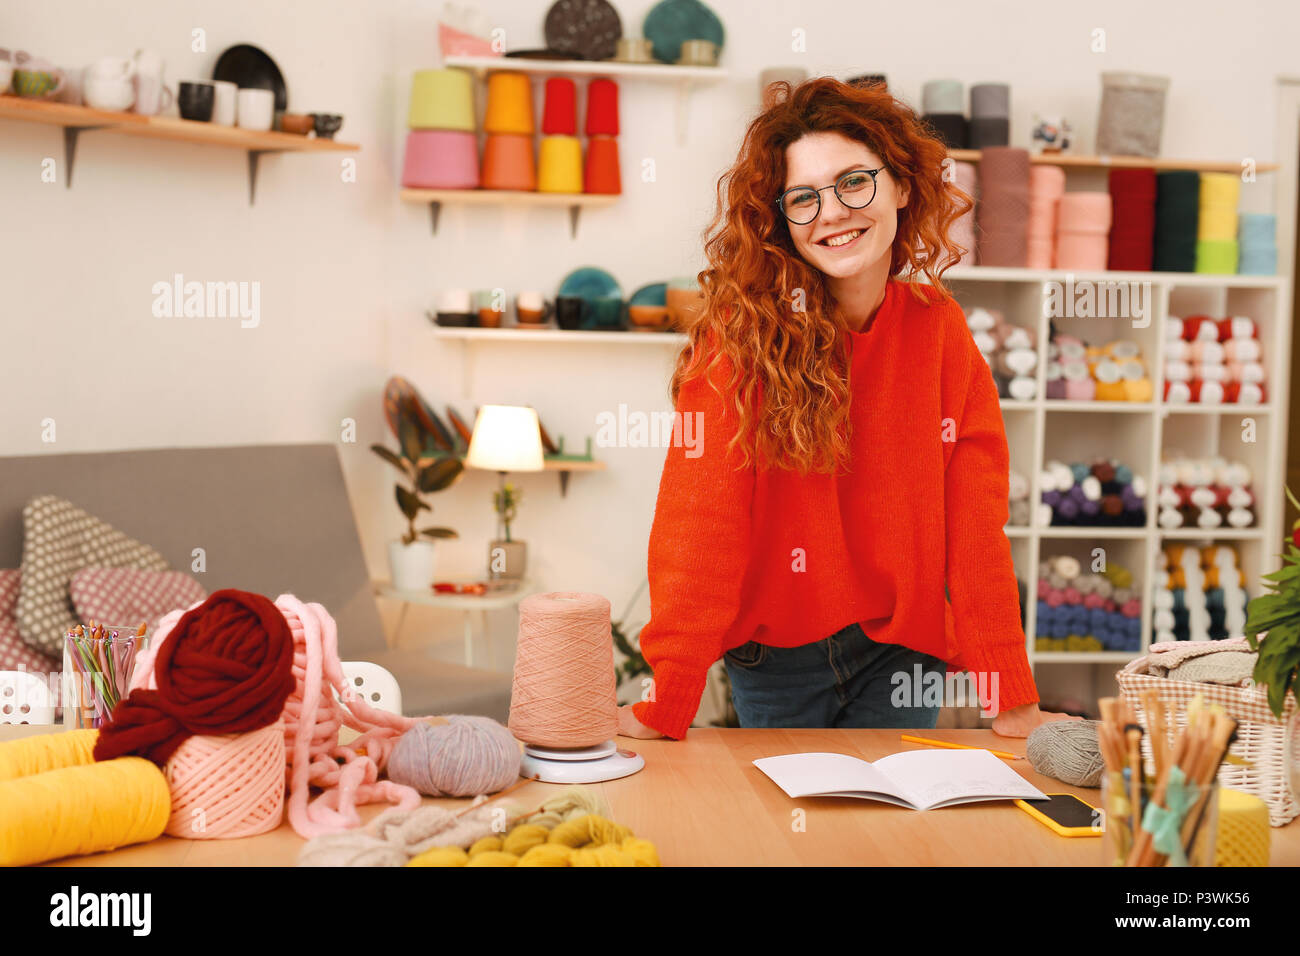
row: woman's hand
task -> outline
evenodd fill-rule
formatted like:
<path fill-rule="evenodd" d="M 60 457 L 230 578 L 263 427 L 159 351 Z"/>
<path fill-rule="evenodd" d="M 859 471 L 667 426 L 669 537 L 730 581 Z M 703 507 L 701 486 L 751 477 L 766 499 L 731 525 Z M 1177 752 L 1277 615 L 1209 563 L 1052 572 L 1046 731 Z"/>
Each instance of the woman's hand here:
<path fill-rule="evenodd" d="M 1061 720 L 1081 720 L 1077 716 L 1060 713 L 1040 711 L 1037 703 L 1031 703 L 999 713 L 993 720 L 992 729 L 997 735 L 1009 737 L 1026 737 L 1041 724 Z"/>
<path fill-rule="evenodd" d="M 652 739 L 662 737 L 661 733 L 641 723 L 633 713 L 633 705 L 626 705 L 618 707 L 618 735 L 641 739 Z"/>

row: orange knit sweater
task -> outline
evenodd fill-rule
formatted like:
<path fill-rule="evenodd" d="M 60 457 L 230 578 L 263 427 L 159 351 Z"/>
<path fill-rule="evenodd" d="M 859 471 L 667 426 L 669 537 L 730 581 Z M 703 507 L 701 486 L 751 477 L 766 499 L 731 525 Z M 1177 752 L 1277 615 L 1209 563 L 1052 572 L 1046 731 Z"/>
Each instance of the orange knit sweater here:
<path fill-rule="evenodd" d="M 648 565 L 652 617 L 640 634 L 641 649 L 654 674 L 652 699 L 634 705 L 639 721 L 672 738 L 683 739 L 699 707 L 708 668 L 725 652 L 750 640 L 784 648 L 816 642 L 857 621 L 874 641 L 897 644 L 944 659 L 952 670 L 969 669 L 1002 711 L 1039 700 L 1027 658 L 1010 545 L 1003 528 L 1008 519 L 1009 452 L 991 369 L 974 343 L 959 305 L 922 286 L 930 304 L 920 304 L 905 283 L 890 278 L 882 303 L 865 332 L 846 332 L 851 342 L 851 473 L 830 476 L 771 469 L 735 470 L 739 459 L 725 448 L 739 426 L 734 408 L 701 376 L 681 387 L 676 411 L 692 414 L 703 430 L 698 449 L 677 442 L 667 450 L 649 542 Z M 713 375 L 720 388 L 730 373 L 726 361 Z"/>

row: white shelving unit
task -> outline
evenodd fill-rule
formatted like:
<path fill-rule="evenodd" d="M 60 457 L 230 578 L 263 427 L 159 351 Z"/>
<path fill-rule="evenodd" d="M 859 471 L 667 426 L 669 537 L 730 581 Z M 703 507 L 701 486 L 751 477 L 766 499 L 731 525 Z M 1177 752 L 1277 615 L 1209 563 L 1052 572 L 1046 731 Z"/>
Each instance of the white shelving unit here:
<path fill-rule="evenodd" d="M 1291 338 L 1288 277 L 1140 272 L 1085 272 L 979 267 L 951 268 L 943 277 L 966 312 L 977 305 L 1000 309 L 1010 322 L 1037 330 L 1039 398 L 1001 401 L 1013 468 L 1030 478 L 1030 503 L 1041 500 L 1040 473 L 1046 460 L 1082 461 L 1101 456 L 1118 458 L 1148 482 L 1146 526 L 1111 528 L 1035 526 L 1006 528 L 1018 576 L 1029 585 L 1025 628 L 1031 665 L 1120 665 L 1144 653 L 1150 643 L 1156 557 L 1164 541 L 1229 542 L 1237 549 L 1251 598 L 1261 593 L 1260 575 L 1276 569 L 1283 540 L 1283 500 Z M 1050 283 L 1149 282 L 1148 310 L 1137 329 L 1129 318 L 1058 318 L 1057 325 L 1094 345 L 1121 338 L 1137 340 L 1153 382 L 1155 400 L 1142 403 L 1046 400 L 1045 372 L 1050 318 L 1048 312 Z M 1038 566 L 1045 553 L 1072 553 L 1087 564 L 1092 547 L 1105 548 L 1107 557 L 1132 570 L 1142 602 L 1141 649 L 1137 652 L 1035 652 Z M 1260 405 L 1180 405 L 1163 402 L 1164 318 L 1197 314 L 1249 316 L 1257 322 L 1266 371 L 1266 402 Z M 1250 529 L 1223 529 L 1207 534 L 1195 528 L 1166 531 L 1156 526 L 1157 474 L 1165 450 L 1196 456 L 1216 454 L 1248 464 L 1252 472 L 1257 524 Z M 686 336 L 672 333 L 574 332 L 560 330 L 436 328 L 436 336 L 464 345 L 467 377 L 469 345 L 516 342 L 683 345 Z M 1243 418 L 1255 420 L 1256 442 L 1240 442 Z"/>
<path fill-rule="evenodd" d="M 1036 330 L 1038 346 L 1038 399 L 1001 403 L 1013 468 L 1030 478 L 1030 503 L 1039 502 L 1041 469 L 1046 460 L 1085 461 L 1100 456 L 1117 458 L 1147 480 L 1147 524 L 1139 528 L 1007 527 L 1018 575 L 1029 586 L 1025 630 L 1032 664 L 1122 664 L 1145 652 L 1151 641 L 1156 556 L 1165 541 L 1230 543 L 1238 552 L 1251 598 L 1261 593 L 1260 575 L 1276 569 L 1283 539 L 1283 492 L 1291 338 L 1288 277 L 1122 272 L 1072 273 L 1066 271 L 969 267 L 950 270 L 944 277 L 966 311 L 977 306 L 1001 309 L 1009 322 Z M 1149 283 L 1148 314 L 1136 322 L 1130 318 L 1057 317 L 1057 327 L 1097 346 L 1120 337 L 1137 341 L 1153 381 L 1155 400 L 1142 403 L 1058 401 L 1045 399 L 1045 370 L 1049 333 L 1050 283 L 1125 283 Z M 1051 553 L 1071 553 L 1088 566 L 1094 547 L 1132 571 L 1143 604 L 1140 652 L 1035 652 L 1037 582 L 1040 560 Z M 1259 405 L 1182 405 L 1163 402 L 1164 321 L 1169 315 L 1249 316 L 1257 323 L 1266 371 L 1266 403 Z M 1256 527 L 1205 532 L 1199 529 L 1162 530 L 1155 524 L 1158 467 L 1167 451 L 1196 456 L 1218 454 L 1251 467 L 1255 498 Z M 1247 419 L 1254 422 L 1255 441 L 1242 441 Z"/>

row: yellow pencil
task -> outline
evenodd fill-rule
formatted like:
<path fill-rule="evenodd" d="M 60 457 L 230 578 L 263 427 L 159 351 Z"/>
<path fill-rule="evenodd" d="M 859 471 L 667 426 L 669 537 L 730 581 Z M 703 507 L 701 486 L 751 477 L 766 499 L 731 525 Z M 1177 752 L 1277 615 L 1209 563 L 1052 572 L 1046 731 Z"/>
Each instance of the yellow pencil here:
<path fill-rule="evenodd" d="M 952 749 L 985 749 L 994 755 L 1003 759 L 1016 760 L 1026 759 L 1024 756 L 988 748 L 965 745 L 903 734 L 900 738 L 905 741 Z"/>

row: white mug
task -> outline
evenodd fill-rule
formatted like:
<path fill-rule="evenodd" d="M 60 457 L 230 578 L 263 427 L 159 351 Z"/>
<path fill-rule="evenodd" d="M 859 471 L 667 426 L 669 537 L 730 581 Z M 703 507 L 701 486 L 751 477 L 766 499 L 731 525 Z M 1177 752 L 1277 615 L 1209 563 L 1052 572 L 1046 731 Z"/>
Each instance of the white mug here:
<path fill-rule="evenodd" d="M 542 310 L 544 307 L 544 299 L 541 292 L 537 291 L 523 291 L 518 294 L 517 301 L 517 307 L 530 310 Z"/>
<path fill-rule="evenodd" d="M 233 126 L 236 121 L 237 99 L 238 88 L 234 82 L 213 80 L 212 84 L 214 88 L 214 107 L 211 122 L 218 125 Z"/>
<path fill-rule="evenodd" d="M 448 289 L 443 292 L 441 299 L 440 311 L 451 313 L 467 313 L 471 311 L 471 295 L 468 289 Z"/>
<path fill-rule="evenodd" d="M 274 114 L 274 94 L 269 90 L 254 88 L 239 88 L 237 95 L 237 121 L 239 127 L 252 130 L 264 131 L 272 129 Z"/>
<path fill-rule="evenodd" d="M 82 94 L 86 105 L 96 109 L 111 111 L 124 111 L 130 109 L 135 101 L 135 91 L 133 81 L 130 77 L 113 78 L 87 73 L 84 77 Z"/>
<path fill-rule="evenodd" d="M 141 50 L 134 55 L 135 87 L 135 112 L 144 115 L 155 115 L 170 106 L 173 99 L 172 91 L 164 85 L 163 73 L 164 67 L 161 57 L 156 53 Z"/>

